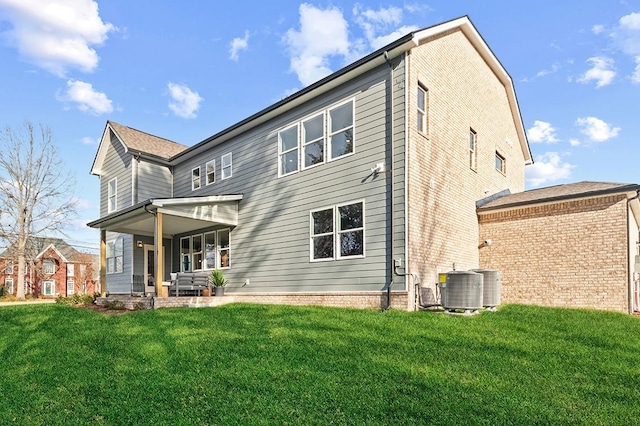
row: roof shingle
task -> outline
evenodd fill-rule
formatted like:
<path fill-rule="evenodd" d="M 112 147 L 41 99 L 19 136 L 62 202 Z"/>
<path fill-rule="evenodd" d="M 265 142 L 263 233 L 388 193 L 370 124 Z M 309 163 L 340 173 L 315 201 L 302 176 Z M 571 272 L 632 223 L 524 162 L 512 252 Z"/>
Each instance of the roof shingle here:
<path fill-rule="evenodd" d="M 108 121 L 108 123 L 119 138 L 128 148 L 131 151 L 138 151 L 142 153 L 155 156 L 160 157 L 166 160 L 174 156 L 188 148 L 187 146 L 156 136 L 138 130 L 133 128 L 116 123 L 112 121 Z"/>

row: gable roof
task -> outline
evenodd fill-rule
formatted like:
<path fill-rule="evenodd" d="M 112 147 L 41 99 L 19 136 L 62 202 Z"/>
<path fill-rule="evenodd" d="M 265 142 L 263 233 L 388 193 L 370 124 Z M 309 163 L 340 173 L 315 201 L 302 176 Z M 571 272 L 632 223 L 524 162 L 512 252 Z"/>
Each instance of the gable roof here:
<path fill-rule="evenodd" d="M 28 258 L 36 259 L 41 257 L 48 249 L 53 249 L 65 263 L 76 261 L 81 254 L 78 250 L 73 247 L 60 238 L 36 237 L 30 237 L 27 242 L 26 250 L 26 254 Z M 0 258 L 14 257 L 16 249 L 15 245 L 12 245 L 0 254 Z"/>
<path fill-rule="evenodd" d="M 322 79 L 293 94 L 187 149 L 170 159 L 171 165 L 200 154 L 211 146 L 219 144 L 268 120 L 294 108 L 376 67 L 384 64 L 389 60 L 399 56 L 418 46 L 429 38 L 457 29 L 463 32 L 467 38 L 490 67 L 505 87 L 520 145 L 526 164 L 532 164 L 533 160 L 519 108 L 512 79 L 476 29 L 469 17 L 465 16 L 409 33 L 402 37 Z"/>
<path fill-rule="evenodd" d="M 158 161 L 165 162 L 170 158 L 187 149 L 187 146 L 123 125 L 108 120 L 101 140 L 100 145 L 91 169 L 91 174 L 97 175 L 101 174 L 102 167 L 110 142 L 110 136 L 111 132 L 115 135 L 122 145 L 125 151 L 137 156 L 146 157 Z"/>
<path fill-rule="evenodd" d="M 479 213 L 492 211 L 500 209 L 508 209 L 526 205 L 562 201 L 571 199 L 595 197 L 619 193 L 637 193 L 640 189 L 640 185 L 619 183 L 583 181 L 575 183 L 559 185 L 531 190 L 507 195 L 490 201 L 478 208 Z"/>

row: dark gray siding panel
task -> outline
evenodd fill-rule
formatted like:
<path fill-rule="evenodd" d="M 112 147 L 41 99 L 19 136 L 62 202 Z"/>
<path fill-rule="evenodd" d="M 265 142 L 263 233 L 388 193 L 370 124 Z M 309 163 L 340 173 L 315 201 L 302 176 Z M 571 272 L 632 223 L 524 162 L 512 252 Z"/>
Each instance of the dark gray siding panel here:
<path fill-rule="evenodd" d="M 111 145 L 108 150 L 104 161 L 103 172 L 100 178 L 100 213 L 101 217 L 107 214 L 108 183 L 112 178 L 117 178 L 117 210 L 132 206 L 132 196 L 131 190 L 132 186 L 131 171 L 131 156 L 125 152 L 124 148 L 113 134 L 111 140 Z"/>
<path fill-rule="evenodd" d="M 404 258 L 404 117 L 404 65 L 400 60 L 394 72 L 393 80 L 389 79 L 390 68 L 386 65 L 371 71 L 360 78 L 242 135 L 211 149 L 208 154 L 185 161 L 174 169 L 174 193 L 176 197 L 240 193 L 244 196 L 239 205 L 239 225 L 231 231 L 231 269 L 225 271 L 230 280 L 229 291 L 368 291 L 385 289 L 392 277 L 392 256 Z M 278 178 L 277 132 L 291 123 L 349 98 L 355 98 L 354 154 L 284 177 Z M 365 258 L 310 262 L 310 211 L 360 200 L 365 202 Z M 191 169 L 201 165 L 204 174 L 204 164 L 212 159 L 216 160 L 216 183 L 191 191 Z M 227 152 L 233 152 L 233 177 L 222 182 L 220 158 Z M 391 86 L 394 91 L 395 143 L 392 162 L 390 98 Z M 375 177 L 370 170 L 378 163 L 385 163 L 387 171 Z M 392 204 L 396 220 L 392 252 L 390 222 Z M 402 289 L 405 281 L 397 277 L 393 289 Z M 394 180 L 394 197 L 390 193 L 392 175 Z M 177 251 L 174 255 L 174 265 L 179 265 Z M 177 235 L 173 246 L 179 248 Z M 247 279 L 251 284 L 242 287 Z"/>
<path fill-rule="evenodd" d="M 170 198 L 172 195 L 172 179 L 171 170 L 167 167 L 155 164 L 145 161 L 140 161 L 137 168 L 138 176 L 138 201 L 143 201 L 152 198 Z"/>

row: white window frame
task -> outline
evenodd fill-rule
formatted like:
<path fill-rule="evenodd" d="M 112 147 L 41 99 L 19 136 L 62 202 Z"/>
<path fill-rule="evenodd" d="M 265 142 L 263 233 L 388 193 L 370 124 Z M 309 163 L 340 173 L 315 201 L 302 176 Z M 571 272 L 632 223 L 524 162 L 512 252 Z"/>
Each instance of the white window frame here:
<path fill-rule="evenodd" d="M 180 238 L 180 244 L 179 248 L 180 252 L 180 272 L 193 272 L 193 263 L 192 252 L 193 252 L 191 236 L 185 236 Z M 188 251 L 184 251 L 183 241 L 188 241 Z M 185 256 L 188 261 L 188 268 L 185 267 Z"/>
<path fill-rule="evenodd" d="M 326 113 L 327 117 L 326 122 L 327 146 L 326 147 L 328 162 L 332 161 L 350 156 L 356 153 L 355 140 L 355 98 L 351 98 L 327 108 Z M 335 132 L 331 132 L 331 111 L 341 107 L 351 102 L 351 108 L 352 120 L 351 125 L 337 130 Z M 332 137 L 343 132 L 351 127 L 352 148 L 352 152 L 335 157 L 332 156 Z"/>
<path fill-rule="evenodd" d="M 5 263 L 5 267 L 4 272 L 6 275 L 12 275 L 13 273 L 13 265 L 14 267 L 13 261 L 10 260 Z"/>
<path fill-rule="evenodd" d="M 214 160 L 208 161 L 205 165 L 205 176 L 206 186 L 208 186 L 214 183 L 215 183 L 215 158 Z"/>
<path fill-rule="evenodd" d="M 232 177 L 232 152 L 230 152 L 221 156 L 221 180 L 224 180 Z M 225 164 L 226 161 L 228 161 L 228 164 Z"/>
<path fill-rule="evenodd" d="M 231 269 L 231 255 L 230 257 L 231 250 L 231 228 L 224 228 L 222 229 L 216 230 L 216 267 L 219 269 Z M 224 247 L 222 245 L 220 242 L 221 241 L 220 234 L 224 232 L 228 233 L 228 246 Z M 222 253 L 225 249 L 227 253 L 227 266 L 223 266 L 222 261 Z"/>
<path fill-rule="evenodd" d="M 469 165 L 471 170 L 477 171 L 477 132 L 470 128 L 469 131 Z"/>
<path fill-rule="evenodd" d="M 66 265 L 67 267 L 67 276 L 71 276 L 71 277 L 75 276 L 75 265 L 71 263 L 70 263 Z"/>
<path fill-rule="evenodd" d="M 302 170 L 312 168 L 326 163 L 327 155 L 327 140 L 326 136 L 327 130 L 327 121 L 325 111 L 318 113 L 301 120 L 299 127 L 299 138 L 298 136 L 301 160 L 299 162 Z M 318 118 L 321 117 L 322 123 L 322 135 L 318 138 L 314 139 L 310 141 L 306 141 L 305 123 Z M 323 157 L 320 162 L 306 166 L 306 148 L 317 143 L 322 141 L 322 149 Z"/>
<path fill-rule="evenodd" d="M 55 274 L 55 262 L 52 258 L 47 258 L 42 261 L 42 273 L 47 275 L 51 275 Z"/>
<path fill-rule="evenodd" d="M 75 283 L 74 279 L 67 279 L 66 286 L 67 295 L 76 293 L 75 292 Z"/>
<path fill-rule="evenodd" d="M 191 180 L 192 192 L 201 188 L 201 173 L 200 166 L 196 166 L 198 167 L 193 168 L 191 172 Z"/>
<path fill-rule="evenodd" d="M 365 211 L 365 199 L 360 200 L 351 201 L 327 207 L 311 210 L 309 215 L 310 219 L 309 230 L 310 239 L 309 237 L 310 246 L 309 250 L 310 256 L 310 262 L 321 262 L 337 260 L 365 258 L 366 254 Z M 344 230 L 340 229 L 340 207 L 354 205 L 356 204 L 362 204 L 362 227 L 355 228 Z M 340 236 L 345 233 L 362 231 L 362 254 L 345 256 L 341 255 L 341 251 Z M 314 258 L 314 238 L 321 237 L 325 237 L 331 235 L 333 240 L 333 256 L 325 258 Z M 318 234 L 314 234 L 314 222 L 313 213 L 330 210 L 332 213 L 332 231 Z"/>
<path fill-rule="evenodd" d="M 203 257 L 204 267 L 203 269 L 207 270 L 211 270 L 217 267 L 217 231 L 210 231 L 203 234 Z M 213 239 L 211 243 L 207 243 L 208 237 Z M 208 260 L 213 259 L 212 265 Z"/>
<path fill-rule="evenodd" d="M 497 149 L 495 152 L 495 159 L 496 163 L 495 165 L 496 170 L 503 174 L 504 175 L 506 175 L 506 160 L 505 156 L 501 154 Z M 498 166 L 498 160 L 500 160 L 501 164 L 501 165 L 500 169 Z"/>
<path fill-rule="evenodd" d="M 56 287 L 55 280 L 43 280 L 42 283 L 42 287 L 41 292 L 42 290 L 42 295 L 52 296 L 56 295 Z M 47 288 L 49 288 L 49 291 L 46 291 Z"/>
<path fill-rule="evenodd" d="M 4 281 L 4 285 L 7 290 L 8 294 L 13 294 L 14 292 L 14 281 L 12 277 L 6 277 Z"/>
<path fill-rule="evenodd" d="M 421 134 L 428 135 L 428 130 L 428 90 L 422 84 L 418 83 L 416 96 L 417 122 L 417 129 Z M 420 95 L 421 93 L 424 105 L 420 106 Z"/>
<path fill-rule="evenodd" d="M 294 124 L 286 127 L 278 131 L 278 169 L 279 177 L 287 176 L 296 173 L 300 172 L 300 146 L 299 123 Z M 296 143 L 295 147 L 284 150 L 283 149 L 281 134 L 285 132 L 289 131 L 295 127 Z M 283 170 L 282 163 L 283 159 L 286 154 L 293 152 L 294 150 L 296 153 L 296 169 L 285 174 Z"/>
<path fill-rule="evenodd" d="M 117 177 L 116 177 L 108 181 L 107 188 L 107 213 L 113 212 L 117 210 Z"/>
<path fill-rule="evenodd" d="M 124 258 L 124 239 L 121 237 L 119 237 L 114 240 L 107 242 L 106 274 L 111 274 L 122 273 L 124 268 L 123 262 Z"/>

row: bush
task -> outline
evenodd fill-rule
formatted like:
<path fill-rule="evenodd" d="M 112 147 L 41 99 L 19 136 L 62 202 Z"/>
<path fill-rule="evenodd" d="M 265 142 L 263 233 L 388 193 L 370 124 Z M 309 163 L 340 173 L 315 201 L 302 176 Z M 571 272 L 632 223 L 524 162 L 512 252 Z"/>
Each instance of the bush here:
<path fill-rule="evenodd" d="M 0 287 L 0 297 L 5 297 L 8 293 L 7 288 L 3 285 L 1 286 Z"/>
<path fill-rule="evenodd" d="M 108 309 L 115 310 L 124 310 L 125 308 L 124 304 L 122 301 L 118 300 L 110 300 L 105 302 L 103 306 Z"/>
<path fill-rule="evenodd" d="M 95 300 L 95 295 L 85 294 L 74 294 L 66 298 L 60 294 L 56 299 L 56 303 L 71 306 L 80 305 L 85 306 L 94 304 Z"/>

